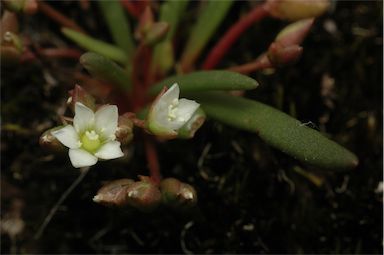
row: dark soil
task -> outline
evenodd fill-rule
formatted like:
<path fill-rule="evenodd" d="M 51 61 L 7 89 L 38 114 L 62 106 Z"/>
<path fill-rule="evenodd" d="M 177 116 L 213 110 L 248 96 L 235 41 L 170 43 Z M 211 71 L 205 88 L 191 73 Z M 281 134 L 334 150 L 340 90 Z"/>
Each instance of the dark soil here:
<path fill-rule="evenodd" d="M 76 60 L 51 60 L 45 59 L 11 68 L 1 67 L 1 90 L 2 137 L 1 144 L 1 217 L 15 210 L 20 213 L 24 228 L 15 238 L 4 232 L 1 237 L 1 253 L 62 253 L 66 254 L 93 253 L 319 253 L 343 254 L 382 253 L 383 229 L 383 192 L 376 189 L 383 178 L 382 97 L 383 93 L 382 68 L 382 3 L 378 1 L 340 1 L 332 12 L 316 20 L 313 29 L 303 44 L 304 50 L 302 58 L 294 66 L 251 74 L 261 85 L 257 90 L 247 93 L 248 97 L 259 100 L 282 110 L 317 129 L 355 153 L 361 162 L 357 168 L 346 172 L 327 172 L 307 167 L 267 145 L 254 134 L 236 130 L 209 120 L 192 140 L 157 143 L 163 177 L 174 177 L 191 184 L 197 189 L 199 200 L 197 207 L 188 211 L 178 211 L 162 208 L 150 213 L 143 213 L 133 210 L 109 209 L 91 201 L 103 181 L 121 178 L 135 178 L 139 174 L 148 174 L 147 162 L 139 135 L 129 150 L 131 156 L 123 160 L 102 162 L 97 164 L 74 191 L 66 199 L 38 239 L 33 238 L 53 205 L 80 173 L 70 165 L 66 154 L 58 155 L 47 152 L 39 147 L 38 140 L 42 132 L 58 123 L 57 111 L 63 107 L 67 92 L 75 83 L 72 72 L 81 68 Z M 222 63 L 222 67 L 251 60 L 259 54 L 286 23 L 267 19 L 247 31 Z M 60 35 L 59 26 L 39 14 L 22 20 L 22 30 L 42 47 L 63 43 L 74 46 Z M 109 41 L 107 30 L 94 6 L 84 14 L 74 2 L 53 4 L 94 34 Z M 248 2 L 238 2 L 221 28 L 225 29 L 238 18 L 240 10 L 248 8 Z M 330 90 L 323 89 L 329 83 L 334 84 Z"/>

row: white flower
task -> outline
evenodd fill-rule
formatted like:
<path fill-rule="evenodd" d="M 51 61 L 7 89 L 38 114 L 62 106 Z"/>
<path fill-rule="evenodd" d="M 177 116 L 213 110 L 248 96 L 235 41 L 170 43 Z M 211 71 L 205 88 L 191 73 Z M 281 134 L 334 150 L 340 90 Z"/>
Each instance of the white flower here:
<path fill-rule="evenodd" d="M 148 117 L 148 130 L 157 135 L 177 135 L 177 131 L 188 121 L 199 107 L 200 106 L 197 102 L 183 98 L 179 99 L 180 90 L 178 85 L 179 84 L 175 83 L 163 94 L 158 97 L 153 104 Z"/>
<path fill-rule="evenodd" d="M 124 155 L 120 147 L 120 142 L 116 141 L 115 133 L 118 125 L 118 108 L 114 105 L 108 105 L 101 107 L 95 114 L 91 109 L 80 103 L 75 103 L 75 114 L 73 122 L 73 125 L 68 125 L 58 130 L 52 132 L 52 135 L 56 137 L 62 144 L 69 148 L 69 155 L 72 165 L 77 168 L 87 166 L 91 166 L 97 163 L 98 159 L 113 159 L 121 157 Z"/>

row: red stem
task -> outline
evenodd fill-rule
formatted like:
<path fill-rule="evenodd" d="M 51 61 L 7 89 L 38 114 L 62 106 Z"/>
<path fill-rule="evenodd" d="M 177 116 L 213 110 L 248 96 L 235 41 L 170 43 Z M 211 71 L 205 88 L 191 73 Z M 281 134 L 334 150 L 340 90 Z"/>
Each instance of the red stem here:
<path fill-rule="evenodd" d="M 227 52 L 228 50 L 233 44 L 241 35 L 241 34 L 253 24 L 268 16 L 269 14 L 265 7 L 264 3 L 263 5 L 258 5 L 245 16 L 238 20 L 226 33 L 214 47 L 208 55 L 203 64 L 201 68 L 206 70 L 213 69 L 220 61 Z"/>
<path fill-rule="evenodd" d="M 159 185 L 162 177 L 161 178 L 160 170 L 157 153 L 156 149 L 153 143 L 147 135 L 145 138 L 145 145 L 146 155 L 150 172 L 150 176 L 153 181 L 156 185 Z"/>
<path fill-rule="evenodd" d="M 146 6 L 148 3 L 148 1 L 146 0 L 137 1 L 127 0 L 120 0 L 120 1 L 123 6 L 128 12 L 128 13 L 134 17 L 134 18 L 139 19 Z"/>
<path fill-rule="evenodd" d="M 62 48 L 48 48 L 44 49 L 37 49 L 39 55 L 50 58 L 68 58 L 79 59 L 82 54 L 82 52 L 76 49 Z"/>
<path fill-rule="evenodd" d="M 242 65 L 234 66 L 233 66 L 227 69 L 227 70 L 244 74 L 248 74 L 255 71 L 263 69 L 272 67 L 273 66 L 271 62 L 269 60 L 266 54 L 262 54 L 261 56 L 254 61 Z"/>
<path fill-rule="evenodd" d="M 38 1 L 38 4 L 39 10 L 47 16 L 55 21 L 61 25 L 75 30 L 82 33 L 85 33 L 84 30 L 71 19 L 67 17 L 49 5 L 41 1 Z"/>

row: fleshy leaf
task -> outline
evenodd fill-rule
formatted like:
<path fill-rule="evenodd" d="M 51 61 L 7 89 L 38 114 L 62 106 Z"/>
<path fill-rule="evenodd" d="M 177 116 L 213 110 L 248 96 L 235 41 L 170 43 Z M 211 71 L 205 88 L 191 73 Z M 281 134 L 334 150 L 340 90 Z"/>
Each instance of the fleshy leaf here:
<path fill-rule="evenodd" d="M 206 4 L 198 17 L 198 21 L 193 27 L 181 58 L 181 65 L 183 70 L 187 71 L 191 69 L 194 63 L 197 59 L 203 49 L 214 34 L 216 30 L 225 17 L 234 1 L 230 0 L 220 1 L 213 0 L 209 0 Z"/>
<path fill-rule="evenodd" d="M 206 91 L 213 90 L 247 90 L 256 88 L 258 85 L 257 81 L 249 77 L 235 72 L 214 70 L 215 71 L 201 71 L 183 75 L 178 75 L 170 77 L 154 85 L 150 90 L 150 95 L 155 95 L 160 92 L 163 87 L 172 85 L 174 83 L 178 83 L 182 92 Z"/>
<path fill-rule="evenodd" d="M 115 46 L 96 39 L 84 34 L 68 28 L 62 28 L 62 32 L 66 37 L 70 39 L 76 43 L 81 47 L 87 50 L 95 52 L 117 62 L 124 64 L 128 63 L 128 59 L 125 52 L 121 49 Z"/>
<path fill-rule="evenodd" d="M 125 90 L 130 90 L 132 86 L 131 82 L 131 78 L 128 72 L 123 69 L 115 63 L 107 58 L 103 56 L 93 52 L 87 52 L 80 57 L 80 62 L 84 67 L 89 72 L 95 77 L 102 80 L 109 82 Z"/>
<path fill-rule="evenodd" d="M 99 7 L 103 15 L 113 39 L 119 47 L 125 51 L 129 58 L 132 56 L 134 49 L 134 44 L 130 27 L 130 25 L 125 14 L 123 7 L 119 1 L 98 1 Z"/>
<path fill-rule="evenodd" d="M 306 126 L 299 121 L 280 111 L 259 102 L 216 92 L 208 93 L 188 93 L 188 97 L 194 99 L 201 104 L 201 106 L 208 116 L 226 124 L 237 128 L 257 133 L 265 142 L 303 162 L 321 169 L 338 170 L 346 169 L 356 167 L 358 163 L 357 157 L 351 152 L 334 142 L 325 137 L 317 131 Z"/>
<path fill-rule="evenodd" d="M 180 20 L 183 14 L 188 3 L 188 0 L 182 0 L 176 1 L 172 0 L 168 0 L 160 6 L 160 17 L 159 21 L 167 22 L 169 25 L 169 30 L 167 34 L 165 39 L 155 47 L 154 52 L 154 58 L 153 62 L 154 68 L 159 68 L 160 72 L 164 73 L 168 71 L 172 67 L 174 63 L 174 54 L 172 44 L 172 40 L 178 26 Z"/>

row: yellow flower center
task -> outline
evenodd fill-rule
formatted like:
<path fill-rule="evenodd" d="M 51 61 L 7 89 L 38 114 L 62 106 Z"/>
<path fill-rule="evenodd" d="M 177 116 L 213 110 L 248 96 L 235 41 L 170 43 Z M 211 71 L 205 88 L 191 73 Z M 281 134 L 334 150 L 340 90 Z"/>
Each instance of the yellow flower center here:
<path fill-rule="evenodd" d="M 89 152 L 94 152 L 98 150 L 100 148 L 101 144 L 100 138 L 98 134 L 93 130 L 89 131 L 86 131 L 82 136 L 80 140 L 81 140 L 82 148 Z"/>

